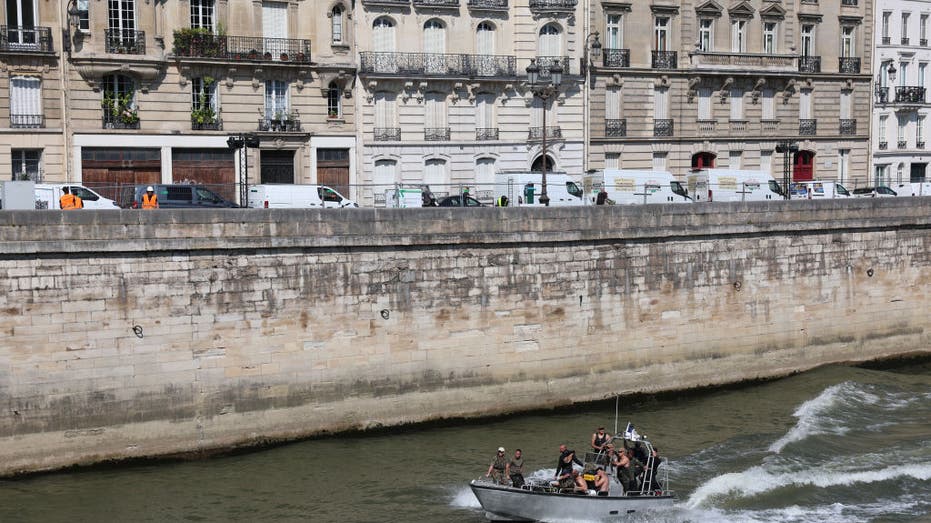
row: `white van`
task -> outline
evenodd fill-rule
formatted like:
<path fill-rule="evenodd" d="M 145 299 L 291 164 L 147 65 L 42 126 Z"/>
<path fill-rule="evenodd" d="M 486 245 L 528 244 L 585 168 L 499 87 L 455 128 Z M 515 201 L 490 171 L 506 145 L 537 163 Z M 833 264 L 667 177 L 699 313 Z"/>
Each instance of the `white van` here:
<path fill-rule="evenodd" d="M 791 199 L 822 199 L 851 198 L 852 194 L 842 185 L 836 182 L 830 181 L 805 181 L 803 182 L 794 182 L 790 183 L 790 195 Z"/>
<path fill-rule="evenodd" d="M 358 207 L 357 203 L 343 196 L 335 190 L 327 186 L 321 185 L 267 184 L 249 186 L 248 207 L 253 208 L 335 208 Z"/>
<path fill-rule="evenodd" d="M 106 198 L 94 191 L 88 188 L 78 184 L 35 184 L 35 191 L 36 209 L 60 209 L 60 198 L 63 194 L 62 187 L 68 187 L 70 192 L 82 199 L 84 209 L 95 209 L 118 210 L 119 206 L 114 200 Z"/>
<path fill-rule="evenodd" d="M 695 202 L 763 201 L 783 199 L 782 189 L 770 174 L 760 171 L 725 169 L 704 169 L 694 171 L 687 176 L 688 192 Z"/>
<path fill-rule="evenodd" d="M 495 198 L 502 195 L 507 196 L 510 206 L 541 206 L 539 199 L 542 192 L 542 173 L 521 171 L 517 172 L 502 171 L 497 173 L 495 177 Z M 564 172 L 547 172 L 547 195 L 550 199 L 549 206 L 573 206 L 584 205 L 582 189 L 579 184 Z"/>
<path fill-rule="evenodd" d="M 906 196 L 931 196 L 931 182 L 912 182 L 908 183 L 904 183 L 898 184 L 892 187 L 899 197 Z"/>
<path fill-rule="evenodd" d="M 620 205 L 629 204 L 660 203 L 691 203 L 691 199 L 682 184 L 674 178 L 672 174 L 666 171 L 634 170 L 608 169 L 587 174 L 583 178 L 583 183 L 589 195 L 589 203 L 595 203 L 599 192 L 603 187 L 606 191 L 609 202 Z"/>

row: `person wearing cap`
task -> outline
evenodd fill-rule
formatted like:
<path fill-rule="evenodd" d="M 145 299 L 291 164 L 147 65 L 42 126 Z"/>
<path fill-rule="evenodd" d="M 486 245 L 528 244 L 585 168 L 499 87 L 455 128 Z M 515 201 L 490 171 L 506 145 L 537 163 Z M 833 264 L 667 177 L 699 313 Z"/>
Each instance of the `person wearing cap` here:
<path fill-rule="evenodd" d="M 525 480 L 522 474 L 523 461 L 521 449 L 516 449 L 513 456 L 506 467 L 506 476 L 510 478 L 512 487 L 520 488 L 525 484 Z"/>
<path fill-rule="evenodd" d="M 154 187 L 149 185 L 146 189 L 146 193 L 142 195 L 142 209 L 155 209 L 159 208 L 158 198 L 154 191 Z"/>
<path fill-rule="evenodd" d="M 611 436 L 607 435 L 604 427 L 599 427 L 595 433 L 593 433 L 591 441 L 591 446 L 594 451 L 599 453 L 604 452 L 605 447 L 611 440 Z"/>
<path fill-rule="evenodd" d="M 499 447 L 496 455 L 485 476 L 487 477 L 491 477 L 495 483 L 502 484 L 506 484 L 506 479 L 507 477 L 506 472 L 508 464 L 508 460 L 506 456 L 506 451 L 504 447 Z"/>

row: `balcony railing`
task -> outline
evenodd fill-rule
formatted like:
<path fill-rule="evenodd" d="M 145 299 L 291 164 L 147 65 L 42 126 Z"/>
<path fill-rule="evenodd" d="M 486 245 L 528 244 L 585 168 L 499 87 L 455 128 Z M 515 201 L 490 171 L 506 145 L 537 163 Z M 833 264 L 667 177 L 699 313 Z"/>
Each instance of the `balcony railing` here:
<path fill-rule="evenodd" d="M 529 8 L 533 11 L 570 11 L 575 9 L 578 0 L 529 0 Z"/>
<path fill-rule="evenodd" d="M 888 148 L 888 142 L 884 141 L 880 141 L 878 145 L 880 150 L 887 150 Z"/>
<path fill-rule="evenodd" d="M 712 119 L 700 119 L 696 121 L 699 134 L 704 135 L 708 135 L 716 133 L 716 125 L 717 121 Z"/>
<path fill-rule="evenodd" d="M 450 127 L 443 127 L 441 128 L 424 128 L 424 139 L 427 141 L 450 141 Z"/>
<path fill-rule="evenodd" d="M 417 76 L 421 75 L 463 77 L 516 77 L 516 60 L 514 56 L 416 53 L 382 52 L 361 52 L 360 73 L 406 76 Z"/>
<path fill-rule="evenodd" d="M 192 119 L 191 126 L 191 130 L 211 130 L 218 131 L 223 129 L 222 120 L 218 118 L 214 121 L 210 122 L 199 122 Z"/>
<path fill-rule="evenodd" d="M 145 43 L 145 32 L 132 30 L 116 29 L 105 29 L 105 50 L 107 53 L 122 54 L 145 54 L 146 50 Z"/>
<path fill-rule="evenodd" d="M 508 0 L 468 0 L 468 7 L 476 9 L 504 10 L 508 9 Z"/>
<path fill-rule="evenodd" d="M 623 137 L 627 136 L 627 119 L 605 119 L 605 137 Z"/>
<path fill-rule="evenodd" d="M 916 143 L 916 148 L 919 149 L 924 149 L 925 147 L 925 142 L 920 137 Z"/>
<path fill-rule="evenodd" d="M 300 120 L 294 117 L 280 118 L 270 118 L 266 117 L 258 120 L 258 131 L 263 132 L 301 132 L 302 130 Z"/>
<path fill-rule="evenodd" d="M 103 111 L 102 124 L 105 129 L 140 129 L 140 121 L 134 110 L 131 114 L 121 115 L 123 114 L 115 114 L 111 111 L 106 109 Z"/>
<path fill-rule="evenodd" d="M 46 27 L 0 26 L 0 52 L 52 52 L 51 28 Z"/>
<path fill-rule="evenodd" d="M 891 37 L 887 36 L 883 36 L 882 38 L 881 36 L 881 41 L 882 45 L 890 45 L 891 43 Z"/>
<path fill-rule="evenodd" d="M 858 5 L 858 0 L 841 0 L 841 4 L 842 6 L 855 7 Z"/>
<path fill-rule="evenodd" d="M 12 128 L 44 128 L 45 124 L 44 115 L 40 114 L 10 114 L 10 124 Z"/>
<path fill-rule="evenodd" d="M 840 73 L 851 74 L 859 74 L 861 69 L 861 61 L 859 57 L 839 57 L 839 67 L 838 69 Z"/>
<path fill-rule="evenodd" d="M 798 59 L 798 68 L 799 72 L 808 73 L 819 73 L 821 70 L 821 56 L 800 56 Z"/>
<path fill-rule="evenodd" d="M 175 31 L 174 52 L 175 56 L 243 61 L 273 61 L 303 63 L 311 63 L 311 41 L 304 39 L 270 38 L 204 34 Z"/>
<path fill-rule="evenodd" d="M 397 127 L 387 128 L 377 128 L 377 127 L 373 129 L 374 139 L 376 141 L 399 141 L 401 138 L 401 129 Z"/>
<path fill-rule="evenodd" d="M 908 45 L 909 45 L 910 39 L 907 37 L 902 37 L 900 41 L 901 41 L 901 45 L 905 46 Z"/>
<path fill-rule="evenodd" d="M 813 119 L 799 119 L 799 135 L 804 136 L 812 136 L 816 135 L 817 127 L 817 120 Z"/>
<path fill-rule="evenodd" d="M 399 6 L 410 5 L 410 0 L 362 0 L 362 5 L 382 5 Z"/>
<path fill-rule="evenodd" d="M 779 129 L 779 120 L 763 119 L 761 122 L 761 131 L 762 133 L 770 135 L 778 133 Z"/>
<path fill-rule="evenodd" d="M 630 53 L 629 49 L 603 49 L 603 67 L 622 68 L 626 68 L 630 67 Z"/>
<path fill-rule="evenodd" d="M 414 6 L 423 7 L 446 8 L 459 8 L 459 0 L 412 0 Z"/>
<path fill-rule="evenodd" d="M 920 104 L 925 102 L 925 88 L 918 86 L 897 86 L 895 89 L 895 103 L 900 104 L 902 103 L 907 104 Z"/>
<path fill-rule="evenodd" d="M 669 137 L 674 136 L 674 121 L 671 119 L 654 119 L 654 136 L 659 137 Z"/>
<path fill-rule="evenodd" d="M 919 45 L 922 47 L 927 47 L 928 45 L 928 39 L 924 38 L 921 38 L 919 41 Z"/>
<path fill-rule="evenodd" d="M 899 149 L 903 149 L 907 148 L 907 141 L 902 140 L 898 140 L 900 141 L 897 141 L 897 148 Z"/>
<path fill-rule="evenodd" d="M 724 68 L 741 69 L 750 67 L 755 68 L 764 68 L 768 70 L 794 71 L 796 66 L 796 55 L 784 55 L 749 53 L 711 52 L 699 51 L 690 54 L 690 58 L 694 66 L 702 68 Z"/>
<path fill-rule="evenodd" d="M 545 129 L 545 137 L 548 139 L 562 138 L 561 126 L 547 126 Z M 530 127 L 528 137 L 531 140 L 541 140 L 544 136 L 544 127 Z"/>
<path fill-rule="evenodd" d="M 661 51 L 653 50 L 651 63 L 653 69 L 677 69 L 677 51 Z"/>
<path fill-rule="evenodd" d="M 729 120 L 729 125 L 731 133 L 745 133 L 748 129 L 748 120 Z"/>
<path fill-rule="evenodd" d="M 536 64 L 540 67 L 539 77 L 544 80 L 549 78 L 551 74 L 550 70 L 553 65 L 560 67 L 564 75 L 569 73 L 569 58 L 564 56 L 536 56 Z"/>
<path fill-rule="evenodd" d="M 476 128 L 476 141 L 494 141 L 499 139 L 499 128 Z"/>
<path fill-rule="evenodd" d="M 839 134 L 844 135 L 855 135 L 857 131 L 857 119 L 841 119 L 839 126 Z"/>

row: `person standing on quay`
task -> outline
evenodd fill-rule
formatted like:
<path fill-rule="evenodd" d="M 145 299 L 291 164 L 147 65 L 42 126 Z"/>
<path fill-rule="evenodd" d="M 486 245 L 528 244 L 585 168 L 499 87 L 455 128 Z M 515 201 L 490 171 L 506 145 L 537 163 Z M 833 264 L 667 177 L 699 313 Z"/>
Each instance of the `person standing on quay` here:
<path fill-rule="evenodd" d="M 61 188 L 63 193 L 60 199 L 60 206 L 61 210 L 75 210 L 83 208 L 83 201 L 76 195 L 70 193 L 69 187 L 65 186 Z"/>
<path fill-rule="evenodd" d="M 142 209 L 155 209 L 159 208 L 158 199 L 157 195 L 154 192 L 153 186 L 148 186 L 145 193 L 142 196 Z"/>

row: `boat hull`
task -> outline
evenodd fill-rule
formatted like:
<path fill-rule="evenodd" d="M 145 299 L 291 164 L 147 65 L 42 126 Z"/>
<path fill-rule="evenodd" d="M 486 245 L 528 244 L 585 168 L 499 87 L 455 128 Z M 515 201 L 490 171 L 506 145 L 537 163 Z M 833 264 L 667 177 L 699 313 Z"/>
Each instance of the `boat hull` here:
<path fill-rule="evenodd" d="M 488 484 L 484 484 L 473 481 L 470 486 L 486 513 L 488 520 L 535 521 L 569 520 L 606 521 L 618 520 L 628 514 L 659 509 L 671 506 L 674 499 L 672 495 L 648 496 L 589 496 L 532 491 Z"/>

